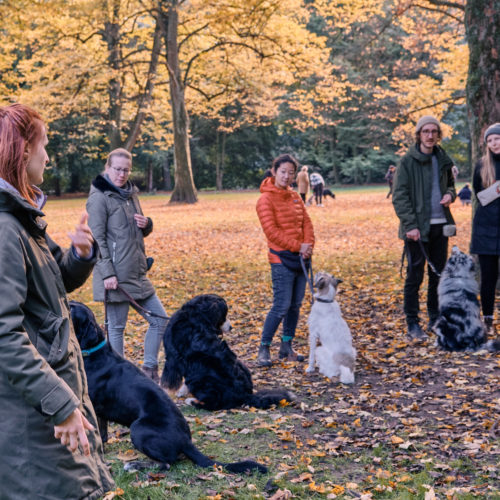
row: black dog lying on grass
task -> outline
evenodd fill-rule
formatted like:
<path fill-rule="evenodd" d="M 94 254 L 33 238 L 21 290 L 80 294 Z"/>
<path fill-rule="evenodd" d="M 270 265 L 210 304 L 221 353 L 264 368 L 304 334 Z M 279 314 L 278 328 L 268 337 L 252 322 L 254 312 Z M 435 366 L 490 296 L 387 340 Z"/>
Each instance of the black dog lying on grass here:
<path fill-rule="evenodd" d="M 171 390 L 176 390 L 181 386 L 183 378 L 188 389 L 197 401 L 193 402 L 193 406 L 211 411 L 232 408 L 247 405 L 265 409 L 284 400 L 289 402 L 293 400 L 293 394 L 283 389 L 265 390 L 254 393 L 250 371 L 238 358 L 221 337 L 223 332 L 229 330 L 230 326 L 226 319 L 228 308 L 225 300 L 217 294 L 198 295 L 186 303 L 173 315 L 168 324 L 163 338 L 165 350 L 166 361 L 162 377 L 162 385 Z"/>
<path fill-rule="evenodd" d="M 103 332 L 97 323 L 94 315 L 88 307 L 78 302 L 70 301 L 71 315 L 76 335 L 82 349 L 90 399 L 100 420 L 99 425 L 103 441 L 107 440 L 107 421 L 130 427 L 131 439 L 134 446 L 144 454 L 168 468 L 182 453 L 199 466 L 208 467 L 219 464 L 231 472 L 241 473 L 255 469 L 263 473 L 268 472 L 266 467 L 254 461 L 245 461 L 226 464 L 217 462 L 202 454 L 193 444 L 188 424 L 181 412 L 164 391 L 132 363 L 116 354 L 105 340 Z"/>

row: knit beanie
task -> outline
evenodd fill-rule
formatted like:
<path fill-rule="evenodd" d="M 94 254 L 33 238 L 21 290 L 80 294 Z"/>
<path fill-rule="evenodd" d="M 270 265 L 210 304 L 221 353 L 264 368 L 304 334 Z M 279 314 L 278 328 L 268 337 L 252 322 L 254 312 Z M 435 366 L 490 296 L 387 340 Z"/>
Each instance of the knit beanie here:
<path fill-rule="evenodd" d="M 486 143 L 488 136 L 489 136 L 493 134 L 500 135 L 500 123 L 496 123 L 488 127 L 484 134 L 484 140 Z"/>
<path fill-rule="evenodd" d="M 416 132 L 419 133 L 420 131 L 425 125 L 430 124 L 434 124 L 440 128 L 440 124 L 438 120 L 434 117 L 430 115 L 425 115 L 420 118 L 417 123 L 416 128 Z"/>

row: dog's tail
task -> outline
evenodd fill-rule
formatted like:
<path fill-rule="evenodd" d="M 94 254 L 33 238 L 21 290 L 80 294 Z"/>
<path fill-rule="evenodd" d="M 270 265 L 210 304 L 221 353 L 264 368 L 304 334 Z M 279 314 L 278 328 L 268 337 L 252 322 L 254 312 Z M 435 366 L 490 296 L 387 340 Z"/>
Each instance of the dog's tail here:
<path fill-rule="evenodd" d="M 282 401 L 291 402 L 295 400 L 295 396 L 292 392 L 282 389 L 274 389 L 270 390 L 262 390 L 255 393 L 245 402 L 250 406 L 262 409 L 267 409 L 274 405 L 278 405 Z"/>
<path fill-rule="evenodd" d="M 499 352 L 500 350 L 500 339 L 495 339 L 487 342 L 486 341 L 485 347 L 491 352 Z"/>
<path fill-rule="evenodd" d="M 195 445 L 191 442 L 182 452 L 197 465 L 203 467 L 213 467 L 214 465 L 221 466 L 230 472 L 237 473 L 244 473 L 256 470 L 261 473 L 267 473 L 268 470 L 266 466 L 254 461 L 248 460 L 230 463 L 224 463 L 215 461 L 206 456 L 197 449 Z"/>

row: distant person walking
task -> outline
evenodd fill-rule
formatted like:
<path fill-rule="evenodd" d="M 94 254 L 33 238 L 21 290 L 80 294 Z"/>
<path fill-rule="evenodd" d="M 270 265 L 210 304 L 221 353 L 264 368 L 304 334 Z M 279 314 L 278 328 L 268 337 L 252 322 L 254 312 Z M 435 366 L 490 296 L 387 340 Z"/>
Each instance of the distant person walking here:
<path fill-rule="evenodd" d="M 393 189 L 393 185 L 394 175 L 396 170 L 396 166 L 394 165 L 390 165 L 385 176 L 385 180 L 386 180 L 389 186 L 389 191 L 386 197 L 386 198 L 390 198 L 392 194 Z"/>
<path fill-rule="evenodd" d="M 325 184 L 323 177 L 317 172 L 313 172 L 310 176 L 310 182 L 314 195 L 315 200 L 318 207 L 323 207 L 322 199 L 323 195 L 323 192 Z"/>
<path fill-rule="evenodd" d="M 132 157 L 128 151 L 122 148 L 113 150 L 108 156 L 104 173 L 97 176 L 92 183 L 87 205 L 89 216 L 89 223 L 100 250 L 100 257 L 94 269 L 93 282 L 94 301 L 104 301 L 106 289 L 108 302 L 109 338 L 111 346 L 119 355 L 124 356 L 124 332 L 127 322 L 130 303 L 125 295 L 118 289 L 118 285 L 126 292 L 143 308 L 159 316 L 167 316 L 152 284 L 146 275 L 148 264 L 145 252 L 144 238 L 153 231 L 153 221 L 143 215 L 137 194 L 138 190 L 129 179 L 132 166 Z M 167 320 L 160 317 L 146 315 L 141 311 L 137 311 L 150 323 L 144 341 L 144 358 L 143 371 L 156 382 L 159 382 L 158 369 L 158 353 Z"/>
<path fill-rule="evenodd" d="M 298 174 L 296 179 L 298 191 L 304 203 L 306 202 L 306 196 L 309 191 L 309 185 L 308 166 L 304 165 L 301 170 Z"/>
<path fill-rule="evenodd" d="M 481 283 L 480 294 L 483 316 L 489 334 L 494 333 L 493 321 L 496 286 L 499 275 L 500 237 L 500 194 L 498 189 L 493 188 L 493 194 L 487 199 L 482 199 L 478 196 L 500 179 L 500 123 L 496 123 L 487 128 L 484 135 L 486 150 L 484 155 L 476 165 L 473 177 L 473 189 L 479 201 L 474 217 L 472 226 L 471 253 L 478 254 L 481 274 Z"/>
<path fill-rule="evenodd" d="M 270 263 L 273 289 L 273 303 L 264 323 L 257 361 L 258 366 L 271 366 L 270 348 L 275 332 L 283 321 L 283 331 L 278 357 L 290 361 L 304 361 L 304 357 L 296 352 L 292 346 L 299 317 L 300 309 L 305 292 L 306 278 L 301 268 L 299 254 L 305 259 L 312 257 L 314 242 L 314 233 L 312 223 L 305 207 L 300 201 L 299 195 L 289 187 L 294 179 L 298 168 L 298 161 L 292 155 L 284 154 L 274 159 L 272 170 L 274 176 L 264 180 L 260 187 L 261 195 L 258 200 L 256 210 L 269 247 L 268 258 Z"/>
<path fill-rule="evenodd" d="M 457 196 L 461 200 L 462 206 L 469 205 L 471 204 L 471 198 L 472 192 L 468 183 L 463 186 L 463 187 L 459 192 Z"/>
<path fill-rule="evenodd" d="M 404 309 L 407 325 L 407 335 L 410 339 L 427 337 L 419 323 L 419 290 L 423 280 L 426 257 L 432 263 L 438 274 L 442 271 L 447 260 L 448 238 L 454 223 L 449 206 L 456 197 L 454 181 L 452 170 L 453 162 L 446 153 L 438 144 L 442 136 L 439 120 L 431 116 L 422 116 L 416 126 L 416 142 L 402 158 L 394 179 L 393 204 L 397 215 L 400 220 L 399 237 L 405 240 L 405 249 L 408 259 L 408 265 L 404 288 Z M 428 264 L 428 283 L 427 306 L 429 327 L 433 326 L 439 314 L 437 289 L 439 277 Z"/>

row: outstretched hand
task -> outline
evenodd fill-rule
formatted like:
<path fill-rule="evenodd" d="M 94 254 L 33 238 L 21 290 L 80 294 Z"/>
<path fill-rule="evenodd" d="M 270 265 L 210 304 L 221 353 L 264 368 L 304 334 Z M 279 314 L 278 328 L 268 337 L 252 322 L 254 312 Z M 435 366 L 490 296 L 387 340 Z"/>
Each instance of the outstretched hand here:
<path fill-rule="evenodd" d="M 90 455 L 90 445 L 86 434 L 86 430 L 94 430 L 94 428 L 77 407 L 69 417 L 60 424 L 54 426 L 54 434 L 55 438 L 60 440 L 63 445 L 68 447 L 70 451 L 74 453 L 78 448 L 79 442 L 83 451 L 86 456 Z"/>
<path fill-rule="evenodd" d="M 79 224 L 75 227 L 75 231 L 72 233 L 68 233 L 69 238 L 71 239 L 72 245 L 75 249 L 78 256 L 82 258 L 89 258 L 91 255 L 94 239 L 90 228 L 87 223 L 88 219 L 88 214 L 83 211 Z"/>

